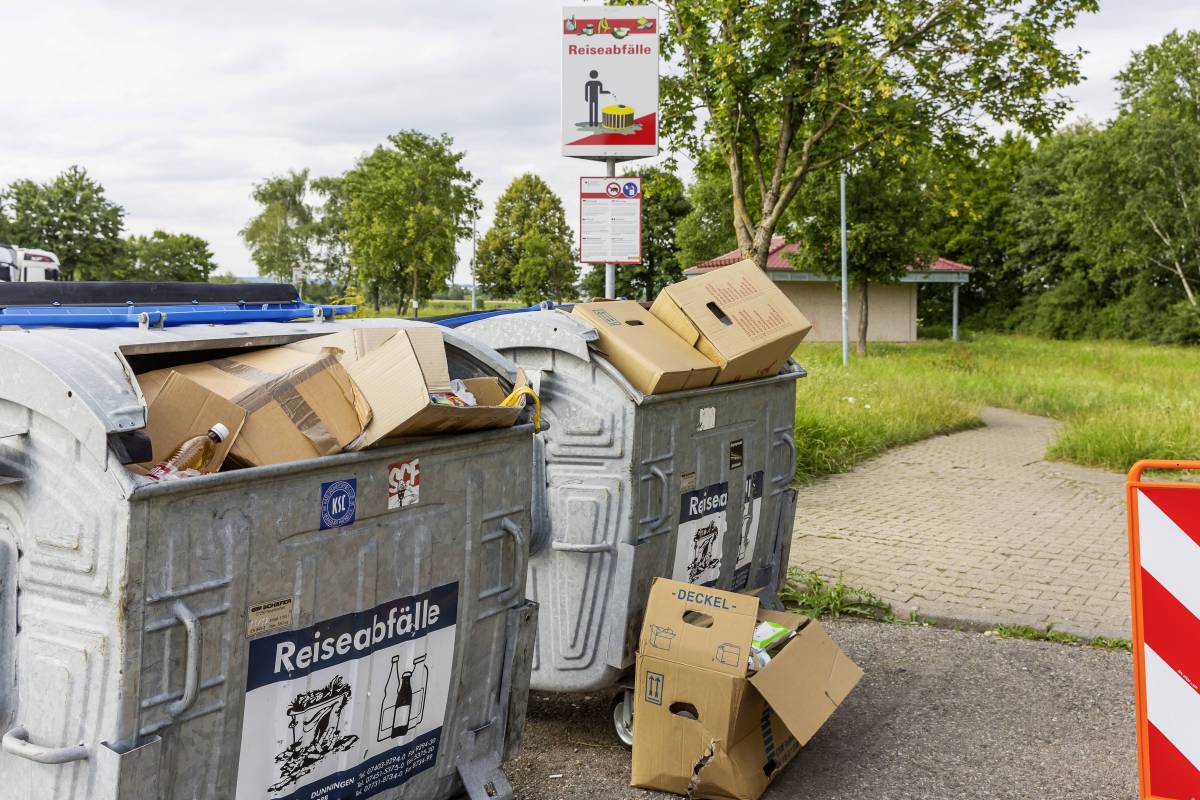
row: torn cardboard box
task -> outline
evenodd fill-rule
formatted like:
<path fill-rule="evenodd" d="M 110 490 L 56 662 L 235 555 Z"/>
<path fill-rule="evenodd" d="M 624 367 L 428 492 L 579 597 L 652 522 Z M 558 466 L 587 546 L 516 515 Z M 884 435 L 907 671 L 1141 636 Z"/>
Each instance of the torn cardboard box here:
<path fill-rule="evenodd" d="M 179 374 L 245 410 L 246 419 L 229 452 L 230 459 L 248 467 L 289 462 L 340 452 L 360 435 L 371 416 L 370 407 L 334 355 L 302 353 L 284 348 L 271 348 L 149 372 L 137 377 L 147 404 L 153 404 L 173 374 Z"/>
<path fill-rule="evenodd" d="M 467 407 L 437 403 L 432 396 L 451 392 L 451 383 L 443 335 L 436 327 L 422 327 L 375 329 L 348 331 L 289 345 L 327 354 L 333 349 L 337 350 L 352 379 L 372 409 L 373 417 L 355 447 L 366 447 L 386 439 L 437 433 L 455 432 L 513 426 L 522 412 L 522 405 L 499 406 L 509 393 L 499 378 L 492 376 L 463 378 L 464 387 L 475 397 L 476 405 Z M 516 389 L 525 385 L 523 373 L 519 373 Z"/>
<path fill-rule="evenodd" d="M 833 713 L 863 675 L 860 669 L 835 645 L 818 621 L 799 615 L 760 609 L 757 598 L 659 578 L 652 586 L 639 645 L 635 689 L 632 785 L 701 798 L 755 800 Z M 795 631 L 764 668 L 750 669 L 751 646 L 756 626 L 765 620 Z"/>
<path fill-rule="evenodd" d="M 222 423 L 230 433 L 216 446 L 213 458 L 202 471 L 206 473 L 217 472 L 241 431 L 247 416 L 244 409 L 182 375 L 172 372 L 148 406 L 145 432 L 150 440 L 152 449 L 151 460 L 143 464 L 128 465 L 131 471 L 144 475 L 156 464 L 162 463 L 173 454 L 174 449 L 190 438 L 204 433 L 216 423 Z"/>
<path fill-rule="evenodd" d="M 700 353 L 635 301 L 626 300 L 575 304 L 572 314 L 582 318 L 597 330 L 599 351 L 643 394 L 657 394 L 711 385 L 719 370 L 718 366 Z"/>
<path fill-rule="evenodd" d="M 746 260 L 664 288 L 651 306 L 650 312 L 701 353 L 721 367 L 713 383 L 722 384 L 777 374 L 793 351 L 811 328 L 811 324 L 795 306 L 752 261 Z"/>

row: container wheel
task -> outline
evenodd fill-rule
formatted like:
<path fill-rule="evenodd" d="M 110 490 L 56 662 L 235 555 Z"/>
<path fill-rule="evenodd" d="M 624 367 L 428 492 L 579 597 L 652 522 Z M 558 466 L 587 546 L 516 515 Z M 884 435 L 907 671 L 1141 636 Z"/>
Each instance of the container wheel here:
<path fill-rule="evenodd" d="M 624 747 L 631 750 L 633 742 L 633 694 L 631 689 L 619 689 L 614 695 L 610 704 L 610 712 L 615 735 Z"/>

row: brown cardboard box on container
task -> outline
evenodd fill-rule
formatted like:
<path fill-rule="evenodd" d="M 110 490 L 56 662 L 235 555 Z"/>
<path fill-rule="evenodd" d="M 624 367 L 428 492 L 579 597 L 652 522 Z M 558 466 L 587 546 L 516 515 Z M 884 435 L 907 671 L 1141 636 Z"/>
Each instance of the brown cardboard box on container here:
<path fill-rule="evenodd" d="M 147 403 L 153 404 L 173 374 L 179 374 L 245 410 L 246 420 L 229 453 L 230 459 L 248 467 L 289 462 L 337 453 L 359 437 L 371 415 L 370 408 L 338 360 L 332 354 L 310 354 L 277 347 L 147 372 L 137 377 Z"/>
<path fill-rule="evenodd" d="M 572 312 L 585 320 L 597 330 L 599 348 L 610 362 L 643 394 L 657 394 L 711 385 L 719 368 L 687 343 L 635 301 L 625 300 L 576 304 Z"/>
<path fill-rule="evenodd" d="M 244 409 L 179 373 L 171 372 L 148 406 L 145 432 L 151 441 L 152 455 L 150 462 L 128 465 L 131 471 L 144 475 L 155 465 L 164 461 L 171 456 L 176 448 L 188 439 L 206 433 L 215 423 L 221 423 L 228 429 L 229 435 L 217 445 L 212 459 L 202 472 L 209 473 L 218 471 L 241 431 L 247 416 Z"/>
<path fill-rule="evenodd" d="M 811 328 L 810 322 L 752 261 L 746 260 L 663 288 L 649 311 L 721 368 L 713 383 L 722 384 L 776 374 Z"/>
<path fill-rule="evenodd" d="M 349 374 L 372 408 L 373 416 L 357 446 L 365 447 L 385 439 L 407 436 L 464 431 L 513 426 L 523 411 L 520 405 L 506 407 L 498 406 L 508 393 L 497 377 L 473 377 L 462 381 L 476 399 L 477 406 L 461 407 L 434 403 L 430 393 L 450 392 L 450 378 L 442 333 L 436 327 L 388 328 L 390 335 L 381 338 L 374 328 L 367 348 L 354 348 L 355 359 L 348 364 Z M 348 345 L 341 333 L 310 340 L 304 344 L 324 347 L 333 346 L 341 348 Z M 524 374 L 519 372 L 516 389 L 525 385 Z"/>
<path fill-rule="evenodd" d="M 632 785 L 703 798 L 755 800 L 825 722 L 860 679 L 863 672 L 840 650 L 817 621 L 799 615 L 760 609 L 758 598 L 659 578 L 652 587 L 641 634 L 634 691 Z M 761 670 L 751 671 L 748 664 L 755 626 L 766 620 L 796 632 Z"/>

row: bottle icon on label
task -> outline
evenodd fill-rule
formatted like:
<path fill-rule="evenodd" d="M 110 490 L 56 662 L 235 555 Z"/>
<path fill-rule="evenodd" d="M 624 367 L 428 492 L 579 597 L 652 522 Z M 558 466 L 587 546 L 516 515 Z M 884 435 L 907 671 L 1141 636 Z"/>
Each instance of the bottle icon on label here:
<path fill-rule="evenodd" d="M 403 673 L 396 699 L 394 721 L 390 738 L 403 737 L 408 731 L 413 699 L 412 684 L 412 670 Z"/>
<path fill-rule="evenodd" d="M 378 741 L 383 742 L 393 737 L 397 719 L 397 702 L 399 693 L 403 683 L 399 671 L 399 655 L 393 655 L 388 676 L 384 688 L 378 730 Z M 408 712 L 406 708 L 403 713 L 407 719 Z"/>
<path fill-rule="evenodd" d="M 414 659 L 412 673 L 412 704 L 407 727 L 409 731 L 415 730 L 422 723 L 429 674 L 425 654 L 421 654 Z"/>

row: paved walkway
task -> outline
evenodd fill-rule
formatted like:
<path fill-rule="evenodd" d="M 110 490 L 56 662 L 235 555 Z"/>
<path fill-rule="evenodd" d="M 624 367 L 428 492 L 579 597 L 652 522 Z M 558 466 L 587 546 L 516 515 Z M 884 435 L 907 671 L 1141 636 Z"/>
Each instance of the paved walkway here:
<path fill-rule="evenodd" d="M 799 490 L 791 564 L 876 592 L 904 616 L 915 610 L 921 616 L 973 625 L 1017 623 L 1081 634 L 1129 637 L 1128 565 L 1122 475 L 1041 460 L 1059 424 L 1046 418 L 990 408 L 983 412 L 984 428 L 938 437 L 891 451 L 849 473 L 823 478 Z"/>

